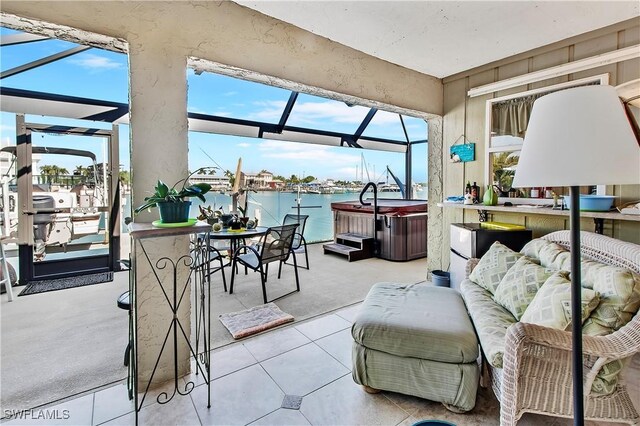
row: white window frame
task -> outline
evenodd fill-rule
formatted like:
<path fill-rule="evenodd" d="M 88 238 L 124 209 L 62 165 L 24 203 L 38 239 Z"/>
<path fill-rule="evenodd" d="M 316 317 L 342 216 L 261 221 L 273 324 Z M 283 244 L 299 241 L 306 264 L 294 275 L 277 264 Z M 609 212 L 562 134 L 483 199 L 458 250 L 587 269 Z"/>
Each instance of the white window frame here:
<path fill-rule="evenodd" d="M 522 150 L 522 145 L 511 145 L 507 146 L 491 147 L 492 112 L 492 108 L 495 103 L 504 101 L 533 95 L 541 93 L 550 92 L 591 83 L 597 83 L 601 85 L 608 85 L 610 77 L 608 73 L 593 76 L 567 82 L 544 87 L 495 98 L 490 99 L 486 101 L 485 116 L 485 149 L 484 180 L 487 185 L 493 185 L 492 166 L 492 154 L 502 152 L 516 152 Z M 598 194 L 604 194 L 604 185 L 598 187 Z"/>

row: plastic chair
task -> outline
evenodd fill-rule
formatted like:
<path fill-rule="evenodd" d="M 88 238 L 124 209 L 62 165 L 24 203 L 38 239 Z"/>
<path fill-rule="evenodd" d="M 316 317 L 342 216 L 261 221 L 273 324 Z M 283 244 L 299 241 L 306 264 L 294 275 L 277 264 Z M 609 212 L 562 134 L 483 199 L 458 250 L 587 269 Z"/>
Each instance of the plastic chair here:
<path fill-rule="evenodd" d="M 264 304 L 268 303 L 267 297 L 266 286 L 269 264 L 275 262 L 279 262 L 278 279 L 281 275 L 282 266 L 293 252 L 293 245 L 298 223 L 268 228 L 265 234 L 261 239 L 259 245 L 242 245 L 235 250 L 233 257 L 231 270 L 234 271 L 237 264 L 239 263 L 247 268 L 260 273 Z M 293 262 L 296 284 L 297 289 L 270 301 L 277 300 L 300 290 L 299 279 L 298 275 L 296 258 L 293 254 Z M 229 294 L 233 293 L 235 274 L 232 273 Z"/>
<path fill-rule="evenodd" d="M 304 237 L 304 233 L 306 222 L 310 215 L 286 214 L 283 221 L 283 225 L 298 224 L 298 228 L 295 234 L 292 249 L 295 258 L 296 254 L 304 253 L 305 261 L 305 266 L 299 265 L 299 267 L 309 270 L 309 262 L 308 258 L 307 245 L 306 241 Z"/>

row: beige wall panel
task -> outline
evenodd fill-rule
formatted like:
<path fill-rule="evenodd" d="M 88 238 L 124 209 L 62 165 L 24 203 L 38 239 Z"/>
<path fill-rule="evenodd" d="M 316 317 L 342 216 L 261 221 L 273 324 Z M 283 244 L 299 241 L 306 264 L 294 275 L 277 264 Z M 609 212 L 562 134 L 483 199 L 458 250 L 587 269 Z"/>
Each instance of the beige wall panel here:
<path fill-rule="evenodd" d="M 485 149 L 484 145 L 485 135 L 485 123 L 486 101 L 494 97 L 490 94 L 486 95 L 472 98 L 467 98 L 467 110 L 466 133 L 468 140 L 476 143 L 475 152 L 476 161 L 464 163 L 465 171 L 465 178 L 464 185 L 469 181 L 473 184 L 474 180 L 481 188 L 481 195 L 488 184 L 484 180 L 484 161 Z M 494 70 L 490 70 L 474 75 L 469 78 L 469 87 L 475 87 L 494 82 L 498 73 Z"/>
<path fill-rule="evenodd" d="M 575 44 L 573 50 L 573 60 L 577 60 L 595 56 L 618 49 L 618 33 L 612 33 L 603 36 Z M 608 73 L 610 77 L 610 84 L 617 85 L 617 68 L 616 64 L 610 64 L 605 66 L 599 67 L 584 71 L 575 73 L 570 76 L 572 80 L 578 79 L 600 74 Z"/>
<path fill-rule="evenodd" d="M 565 46 L 546 51 L 540 50 L 538 54 L 530 58 L 522 58 L 515 62 L 510 62 L 508 58 L 498 64 L 497 75 L 498 81 L 515 76 L 563 64 L 572 59 L 584 58 L 620 48 L 640 43 L 640 27 L 631 23 L 629 29 L 618 29 L 609 33 L 599 33 L 597 37 L 580 37 L 579 46 Z M 522 224 L 532 229 L 535 237 L 554 231 L 569 228 L 569 219 L 562 217 L 502 213 L 489 216 L 491 220 Z M 450 98 L 456 96 L 463 96 L 467 103 L 467 110 L 465 128 L 469 139 L 474 138 L 485 125 L 484 104 L 481 113 L 477 113 L 476 101 L 447 88 L 463 79 L 448 81 L 445 85 L 445 104 L 457 104 L 462 100 Z M 618 84 L 635 79 L 640 77 L 640 60 L 629 60 L 617 65 L 602 67 L 575 74 L 572 79 L 609 72 Z M 604 234 L 635 243 L 640 243 L 640 223 L 619 221 L 614 222 L 609 220 L 604 222 Z M 464 177 L 458 185 L 463 186 L 467 180 L 474 181 L 474 173 L 479 169 L 478 182 L 482 186 L 481 194 L 485 189 L 482 177 L 484 162 L 484 155 L 480 155 L 476 150 L 476 164 L 465 163 Z M 640 199 L 640 185 L 612 186 L 611 191 L 616 195 L 621 196 L 621 200 Z M 529 86 L 497 93 L 497 97 L 568 81 L 569 75 L 536 83 Z M 491 78 L 496 72 L 495 68 L 485 69 L 482 73 L 469 75 L 469 88 L 475 87 L 491 82 Z M 449 223 L 460 218 L 460 209 L 445 209 L 445 223 Z M 464 210 L 462 216 L 465 222 L 478 222 L 478 213 L 473 210 Z M 581 229 L 594 232 L 594 224 L 593 219 L 582 219 Z M 460 172 L 453 169 L 451 164 L 445 164 L 447 178 L 459 177 Z M 484 129 L 479 134 L 479 141 L 484 147 Z M 448 244 L 443 250 L 443 256 L 448 256 Z M 449 182 L 447 186 L 455 186 L 455 182 Z"/>
<path fill-rule="evenodd" d="M 531 67 L 530 72 L 541 70 L 560 65 L 569 62 L 570 57 L 569 54 L 569 47 L 558 49 L 533 57 L 531 63 Z M 562 83 L 568 81 L 567 75 L 543 81 L 530 84 L 530 89 L 534 89 L 551 85 Z"/>
<path fill-rule="evenodd" d="M 511 78 L 529 73 L 529 59 L 524 59 L 519 61 L 504 65 L 498 68 L 498 81 L 504 80 L 510 78 Z M 500 97 L 522 92 L 528 89 L 527 85 L 524 85 L 496 92 L 494 97 Z"/>

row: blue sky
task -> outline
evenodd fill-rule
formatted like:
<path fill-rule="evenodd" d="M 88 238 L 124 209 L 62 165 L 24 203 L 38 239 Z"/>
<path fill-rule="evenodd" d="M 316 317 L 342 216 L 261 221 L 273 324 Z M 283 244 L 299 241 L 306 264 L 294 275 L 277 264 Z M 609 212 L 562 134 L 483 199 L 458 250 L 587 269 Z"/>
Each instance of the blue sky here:
<path fill-rule="evenodd" d="M 356 179 L 356 168 L 360 168 L 362 152 L 368 167 L 371 179 L 380 175 L 388 164 L 400 177 L 404 172 L 404 154 L 277 141 L 189 132 L 189 165 L 191 169 L 213 165 L 206 155 L 215 159 L 222 167 L 234 170 L 239 156 L 243 158 L 243 170 L 256 172 L 265 169 L 288 177 L 292 174 L 349 180 Z M 2 79 L 1 85 L 8 87 L 127 103 L 128 96 L 126 55 L 95 49 L 90 50 L 18 75 Z M 287 90 L 209 73 L 197 75 L 191 70 L 185 68 L 185 77 L 188 83 L 188 111 L 193 112 L 277 123 L 290 94 Z M 354 133 L 369 109 L 358 106 L 350 107 L 340 102 L 300 93 L 287 125 Z M 19 45 L 1 47 L 0 62 L 3 71 L 36 59 L 76 46 L 56 39 Z M 363 135 L 400 140 L 404 138 L 398 115 L 379 110 Z M 102 156 L 102 142 L 84 137 L 71 142 L 72 136 L 58 137 L 44 136 L 38 143 L 53 146 L 69 145 L 94 151 L 100 160 Z M 413 179 L 418 182 L 426 182 L 426 143 L 414 146 Z M 4 143 L 15 143 L 15 115 L 3 112 L 0 116 L 0 137 Z M 426 123 L 420 119 L 404 117 L 410 140 L 426 139 Z M 87 127 L 110 128 L 109 123 L 97 123 L 28 116 L 26 120 L 59 124 L 72 124 Z M 128 147 L 129 127 L 120 125 L 120 163 L 129 168 Z M 76 167 L 69 158 L 62 165 L 70 170 Z M 0 34 L 11 34 L 15 31 L 2 28 Z M 52 163 L 45 158 L 40 164 Z"/>

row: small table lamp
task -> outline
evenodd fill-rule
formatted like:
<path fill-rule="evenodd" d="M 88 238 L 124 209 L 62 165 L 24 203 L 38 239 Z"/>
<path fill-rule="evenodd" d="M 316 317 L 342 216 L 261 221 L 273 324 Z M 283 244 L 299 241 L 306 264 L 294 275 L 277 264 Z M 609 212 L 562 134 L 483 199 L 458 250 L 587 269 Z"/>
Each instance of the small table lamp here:
<path fill-rule="evenodd" d="M 569 186 L 571 201 L 570 229 L 572 312 L 572 347 L 574 411 L 574 425 L 583 425 L 584 418 L 583 376 L 581 306 L 580 206 L 579 185 L 628 184 L 640 184 L 640 142 L 636 139 L 614 87 L 610 86 L 594 85 L 561 90 L 539 98 L 533 106 L 520 157 L 513 182 L 513 187 L 552 186 Z"/>

